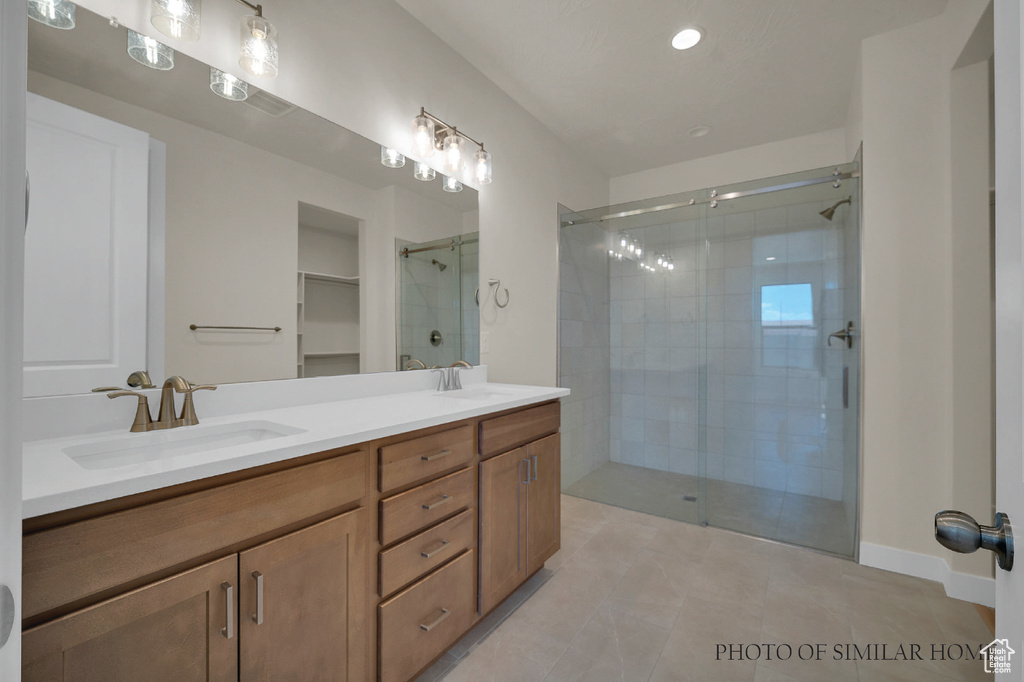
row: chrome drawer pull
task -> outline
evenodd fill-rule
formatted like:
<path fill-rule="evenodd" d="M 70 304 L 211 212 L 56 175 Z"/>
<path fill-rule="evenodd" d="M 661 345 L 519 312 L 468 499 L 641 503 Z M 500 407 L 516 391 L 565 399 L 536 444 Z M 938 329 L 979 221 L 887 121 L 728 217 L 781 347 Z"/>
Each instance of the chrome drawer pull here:
<path fill-rule="evenodd" d="M 428 552 L 421 552 L 421 557 L 427 559 L 431 558 L 443 549 L 450 542 L 446 540 L 440 540 L 441 544 L 432 551 Z"/>
<path fill-rule="evenodd" d="M 420 624 L 420 628 L 425 631 L 428 632 L 445 620 L 451 613 L 449 609 L 441 608 L 442 614 L 435 620 L 431 623 L 427 624 Z"/>
<path fill-rule="evenodd" d="M 264 576 L 258 571 L 254 571 L 251 575 L 256 581 L 256 600 L 257 598 L 256 614 L 251 616 L 252 621 L 258 625 L 262 625 L 264 618 Z"/>
<path fill-rule="evenodd" d="M 447 494 L 442 494 L 441 499 L 433 503 L 429 504 L 423 504 L 422 507 L 425 510 L 432 510 L 437 507 L 447 502 L 453 498 Z"/>
<path fill-rule="evenodd" d="M 221 634 L 227 639 L 232 639 L 234 635 L 234 588 L 229 582 L 223 582 L 220 587 L 226 592 L 226 627 L 220 630 Z"/>
<path fill-rule="evenodd" d="M 447 449 L 435 454 L 427 456 L 421 456 L 421 460 L 425 462 L 433 461 L 447 456 L 453 453 L 452 451 Z"/>

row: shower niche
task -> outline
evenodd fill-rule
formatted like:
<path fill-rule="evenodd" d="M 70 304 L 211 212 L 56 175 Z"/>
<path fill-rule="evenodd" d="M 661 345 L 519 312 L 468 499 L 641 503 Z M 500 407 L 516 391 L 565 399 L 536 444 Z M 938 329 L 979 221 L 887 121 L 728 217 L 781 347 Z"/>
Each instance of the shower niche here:
<path fill-rule="evenodd" d="M 563 215 L 560 237 L 559 378 L 573 392 L 565 404 L 563 422 L 563 492 L 664 517 L 717 526 L 851 557 L 855 552 L 858 482 L 860 339 L 856 332 L 851 343 L 828 343 L 830 334 L 860 324 L 860 232 L 858 164 L 851 164 Z"/>

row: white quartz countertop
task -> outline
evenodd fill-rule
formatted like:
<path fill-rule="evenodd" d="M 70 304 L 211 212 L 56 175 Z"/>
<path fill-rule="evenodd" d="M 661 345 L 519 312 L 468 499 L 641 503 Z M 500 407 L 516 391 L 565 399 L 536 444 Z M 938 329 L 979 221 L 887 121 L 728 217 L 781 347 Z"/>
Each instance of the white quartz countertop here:
<path fill-rule="evenodd" d="M 419 390 L 207 418 L 200 411 L 200 425 L 131 435 L 126 424 L 122 430 L 25 442 L 23 449 L 23 516 L 27 518 L 332 449 L 567 396 L 569 389 L 489 383 L 477 384 L 460 391 Z M 243 427 L 251 437 L 265 439 L 238 443 L 231 441 L 231 430 Z M 148 455 L 140 459 L 135 455 L 137 444 L 145 444 Z M 196 448 L 206 437 L 212 444 Z M 71 454 L 86 453 L 83 458 L 73 460 Z M 164 450 L 160 439 L 169 440 Z M 112 449 L 112 456 L 102 454 Z"/>

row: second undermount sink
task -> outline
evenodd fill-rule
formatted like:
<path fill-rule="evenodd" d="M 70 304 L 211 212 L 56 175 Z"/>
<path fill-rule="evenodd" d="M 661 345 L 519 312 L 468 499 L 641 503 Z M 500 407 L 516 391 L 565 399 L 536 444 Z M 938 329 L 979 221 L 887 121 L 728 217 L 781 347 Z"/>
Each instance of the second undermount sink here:
<path fill-rule="evenodd" d="M 246 421 L 228 424 L 200 425 L 136 434 L 126 434 L 101 441 L 64 448 L 63 452 L 85 469 L 106 469 L 137 464 L 167 458 L 198 453 L 304 433 L 306 430 L 267 421 Z"/>
<path fill-rule="evenodd" d="M 478 401 L 484 401 L 494 399 L 511 398 L 517 395 L 515 391 L 503 388 L 498 388 L 487 386 L 479 386 L 477 387 L 471 387 L 458 390 L 444 391 L 435 394 L 439 397 Z"/>

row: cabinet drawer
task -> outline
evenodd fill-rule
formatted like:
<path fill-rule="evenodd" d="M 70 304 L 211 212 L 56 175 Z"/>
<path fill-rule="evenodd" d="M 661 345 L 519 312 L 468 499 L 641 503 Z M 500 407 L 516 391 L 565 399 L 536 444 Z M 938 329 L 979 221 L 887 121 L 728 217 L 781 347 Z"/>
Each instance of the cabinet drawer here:
<path fill-rule="evenodd" d="M 380 595 L 385 596 L 456 556 L 464 550 L 472 547 L 476 514 L 470 509 L 385 551 L 380 552 Z"/>
<path fill-rule="evenodd" d="M 479 449 L 480 456 L 488 456 L 500 453 L 558 431 L 560 424 L 560 403 L 556 401 L 480 422 Z"/>
<path fill-rule="evenodd" d="M 380 465 L 379 486 L 380 492 L 386 492 L 405 485 L 428 479 L 442 472 L 466 465 L 473 456 L 472 427 L 467 425 L 462 427 L 420 437 L 380 448 Z"/>
<path fill-rule="evenodd" d="M 471 549 L 442 568 L 381 604 L 379 608 L 379 642 L 380 682 L 405 682 L 448 647 L 469 628 L 475 615 L 475 553 Z"/>
<path fill-rule="evenodd" d="M 24 618 L 30 618 L 113 589 L 264 534 L 356 501 L 366 493 L 367 454 L 361 451 L 165 500 L 27 535 L 23 539 Z"/>
<path fill-rule="evenodd" d="M 475 471 L 468 468 L 381 501 L 380 543 L 386 545 L 417 531 L 459 510 L 473 505 L 475 497 Z"/>

